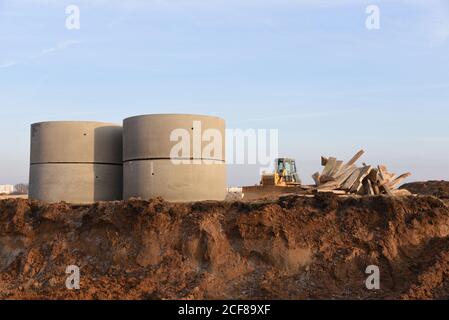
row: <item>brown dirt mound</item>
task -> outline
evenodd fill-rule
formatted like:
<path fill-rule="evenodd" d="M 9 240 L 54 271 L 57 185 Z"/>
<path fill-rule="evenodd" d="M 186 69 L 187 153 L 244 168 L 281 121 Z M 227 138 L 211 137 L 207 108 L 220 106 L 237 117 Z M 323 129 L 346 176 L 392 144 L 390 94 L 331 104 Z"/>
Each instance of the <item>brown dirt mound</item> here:
<path fill-rule="evenodd" d="M 425 182 L 414 182 L 405 184 L 400 187 L 400 189 L 406 189 L 414 194 L 425 195 L 430 195 L 438 197 L 444 199 L 449 199 L 449 181 L 427 181 Z"/>
<path fill-rule="evenodd" d="M 397 199 L 386 197 L 341 198 L 331 195 L 320 195 L 315 198 L 287 196 L 271 202 L 207 202 L 188 204 L 171 204 L 159 199 L 149 201 L 133 200 L 125 202 L 100 203 L 84 207 L 61 204 L 47 205 L 32 201 L 17 199 L 0 201 L 0 298 L 53 299 L 334 299 L 408 299 L 449 299 L 449 208 L 434 197 L 406 197 Z M 66 267 L 75 264 L 81 268 L 81 291 L 72 291 L 65 289 Z M 381 274 L 381 289 L 377 291 L 366 290 L 366 267 L 373 264 L 379 266 Z"/>

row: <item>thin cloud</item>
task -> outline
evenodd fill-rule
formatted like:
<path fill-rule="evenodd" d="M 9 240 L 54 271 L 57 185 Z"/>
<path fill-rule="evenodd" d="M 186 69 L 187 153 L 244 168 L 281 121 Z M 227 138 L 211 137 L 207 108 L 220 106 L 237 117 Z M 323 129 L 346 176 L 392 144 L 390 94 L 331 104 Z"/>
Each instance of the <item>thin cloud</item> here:
<path fill-rule="evenodd" d="M 67 40 L 60 43 L 53 47 L 47 48 L 42 49 L 37 55 L 30 56 L 26 58 L 19 61 L 13 61 L 2 64 L 0 64 L 0 69 L 3 69 L 13 67 L 27 62 L 33 60 L 41 58 L 49 54 L 64 50 L 74 45 L 81 43 L 81 41 L 69 40 Z"/>
<path fill-rule="evenodd" d="M 3 69 L 15 66 L 16 64 L 17 66 L 17 62 L 13 61 L 12 62 L 4 63 L 5 64 L 0 64 L 0 69 Z"/>
<path fill-rule="evenodd" d="M 70 40 L 66 40 L 68 41 L 64 41 L 58 44 L 54 47 L 43 49 L 37 57 L 41 57 L 54 52 L 63 50 L 69 47 L 80 43 L 80 41 Z"/>

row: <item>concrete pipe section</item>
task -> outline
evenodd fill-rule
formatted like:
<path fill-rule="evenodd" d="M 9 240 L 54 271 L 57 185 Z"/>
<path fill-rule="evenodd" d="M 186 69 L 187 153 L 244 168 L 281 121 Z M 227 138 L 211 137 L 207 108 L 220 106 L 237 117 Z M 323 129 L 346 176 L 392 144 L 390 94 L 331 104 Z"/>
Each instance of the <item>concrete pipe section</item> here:
<path fill-rule="evenodd" d="M 216 117 L 197 115 L 171 114 L 162 114 L 160 115 L 146 115 L 133 117 L 125 119 L 123 125 L 123 142 L 124 198 L 137 197 L 148 199 L 160 196 L 168 201 L 179 202 L 184 202 L 208 200 L 224 200 L 226 193 L 225 134 L 225 120 Z"/>
<path fill-rule="evenodd" d="M 79 204 L 87 204 L 99 201 L 122 200 L 123 171 L 122 166 L 122 128 L 120 125 L 97 122 L 65 121 L 57 122 L 46 122 L 31 124 L 31 148 L 29 194 L 29 198 L 52 203 L 62 201 Z"/>

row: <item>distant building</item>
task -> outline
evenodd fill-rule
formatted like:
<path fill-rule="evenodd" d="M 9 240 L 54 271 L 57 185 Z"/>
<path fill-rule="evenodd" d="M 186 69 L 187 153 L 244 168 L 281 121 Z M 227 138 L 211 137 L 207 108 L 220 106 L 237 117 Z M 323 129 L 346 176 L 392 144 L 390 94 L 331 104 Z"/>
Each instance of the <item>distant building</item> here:
<path fill-rule="evenodd" d="M 0 185 L 0 194 L 10 194 L 14 192 L 14 186 L 12 185 Z"/>

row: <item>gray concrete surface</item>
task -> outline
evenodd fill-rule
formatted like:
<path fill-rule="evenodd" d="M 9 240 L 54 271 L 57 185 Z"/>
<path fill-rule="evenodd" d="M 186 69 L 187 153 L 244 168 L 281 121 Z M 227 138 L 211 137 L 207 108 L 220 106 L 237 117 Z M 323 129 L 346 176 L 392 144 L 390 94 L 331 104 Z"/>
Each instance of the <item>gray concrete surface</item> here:
<path fill-rule="evenodd" d="M 143 199 L 147 199 L 159 196 L 167 200 L 176 202 L 210 200 L 225 200 L 226 193 L 225 136 L 225 120 L 216 117 L 197 115 L 175 114 L 137 116 L 125 119 L 123 124 L 124 200 L 133 197 L 139 197 Z M 182 128 L 189 136 L 190 150 L 187 157 L 200 161 L 200 164 L 174 164 L 171 160 L 171 150 L 180 140 L 171 141 L 170 137 L 173 131 Z M 202 149 L 212 142 L 208 140 L 202 141 L 208 129 L 213 129 L 220 134 L 219 140 L 222 150 L 211 155 L 205 160 L 213 160 L 204 163 Z M 195 154 L 194 144 L 198 142 L 201 147 L 199 153 Z M 200 121 L 201 128 L 195 126 L 194 121 Z M 177 156 L 174 160 L 181 158 Z"/>
<path fill-rule="evenodd" d="M 123 175 L 122 166 L 118 165 L 86 164 L 35 164 L 30 167 L 30 176 L 32 177 L 29 188 L 29 195 L 30 199 L 35 199 L 51 203 L 63 201 L 70 203 L 81 204 L 88 204 L 100 201 L 105 201 L 120 200 L 122 197 L 122 179 Z"/>
<path fill-rule="evenodd" d="M 91 203 L 99 201 L 121 200 L 123 187 L 122 150 L 122 127 L 118 125 L 99 122 L 73 121 L 38 122 L 31 126 L 31 143 L 29 193 L 29 198 L 48 202 Z"/>
<path fill-rule="evenodd" d="M 221 161 L 213 161 L 213 164 L 204 165 L 190 164 L 183 164 L 175 165 L 169 160 L 149 160 L 147 161 L 130 161 L 124 163 L 124 200 L 133 197 L 139 197 L 143 199 L 148 199 L 156 197 L 163 197 L 165 200 L 175 202 L 195 201 L 212 200 L 224 200 L 226 196 L 226 165 Z"/>
<path fill-rule="evenodd" d="M 201 130 L 200 134 L 202 134 L 208 129 L 217 129 L 221 134 L 221 142 L 223 147 L 223 151 L 221 155 L 212 155 L 212 160 L 225 160 L 225 120 L 212 116 L 177 114 L 157 114 L 155 115 L 146 115 L 133 117 L 125 119 L 123 123 L 123 161 L 140 159 L 157 158 L 169 158 L 171 149 L 177 143 L 170 141 L 170 134 L 176 129 L 186 129 L 190 134 L 190 157 L 201 158 L 194 155 L 194 148 L 193 148 L 195 132 L 193 125 L 194 121 L 201 121 Z M 207 141 L 200 141 L 203 149 L 209 142 Z"/>
<path fill-rule="evenodd" d="M 32 124 L 31 129 L 31 164 L 39 163 L 58 162 L 68 162 L 107 163 L 122 164 L 122 127 L 118 125 L 114 124 L 98 122 L 76 121 L 56 121 L 54 122 L 44 122 Z"/>

